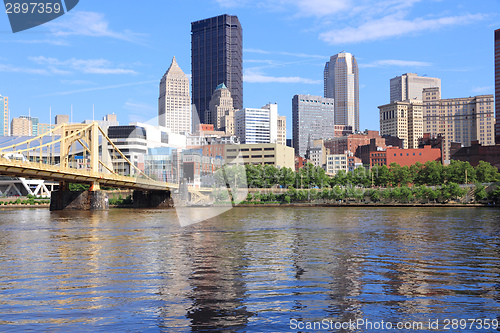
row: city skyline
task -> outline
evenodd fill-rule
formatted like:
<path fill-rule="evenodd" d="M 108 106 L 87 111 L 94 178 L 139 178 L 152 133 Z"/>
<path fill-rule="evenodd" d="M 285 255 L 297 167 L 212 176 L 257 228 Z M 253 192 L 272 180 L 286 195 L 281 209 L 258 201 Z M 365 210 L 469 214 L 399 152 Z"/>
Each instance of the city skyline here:
<path fill-rule="evenodd" d="M 494 93 L 494 30 L 500 26 L 500 19 L 494 13 L 499 11 L 500 5 L 495 0 L 471 4 L 466 1 L 396 1 L 391 4 L 372 1 L 354 1 L 335 8 L 341 2 L 333 1 L 326 7 L 315 1 L 308 2 L 290 1 L 288 7 L 274 1 L 267 5 L 239 1 L 227 2 L 221 0 L 207 3 L 190 1 L 169 6 L 161 2 L 155 2 L 155 11 L 142 8 L 136 9 L 125 1 L 117 12 L 110 4 L 93 1 L 82 3 L 71 13 L 48 24 L 17 34 L 10 33 L 6 16 L 0 20 L 0 30 L 5 31 L 1 40 L 10 50 L 0 55 L 0 71 L 3 79 L 0 83 L 0 94 L 9 97 L 10 119 L 27 114 L 29 110 L 44 123 L 49 123 L 49 107 L 53 114 L 69 114 L 72 104 L 74 122 L 92 118 L 92 104 L 97 118 L 113 112 L 125 123 L 152 119 L 157 116 L 158 81 L 175 54 L 181 68 L 191 68 L 190 23 L 225 13 L 237 15 L 243 27 L 244 107 L 255 108 L 270 102 L 278 102 L 281 114 L 291 119 L 291 98 L 296 94 L 323 95 L 323 66 L 331 55 L 344 50 L 355 55 L 360 68 L 360 129 L 378 129 L 378 106 L 389 103 L 389 82 L 391 78 L 409 72 L 441 78 L 443 99 Z M 475 40 L 475 48 L 464 48 L 460 40 Z M 163 8 L 177 15 L 172 15 L 165 21 L 160 14 Z M 392 24 L 399 24 L 400 29 L 386 29 Z M 287 127 L 287 137 L 292 138 L 291 126 Z M 125 19 L 137 14 L 138 20 Z M 364 8 L 371 15 L 362 14 Z M 335 19 L 335 25 L 328 19 Z"/>

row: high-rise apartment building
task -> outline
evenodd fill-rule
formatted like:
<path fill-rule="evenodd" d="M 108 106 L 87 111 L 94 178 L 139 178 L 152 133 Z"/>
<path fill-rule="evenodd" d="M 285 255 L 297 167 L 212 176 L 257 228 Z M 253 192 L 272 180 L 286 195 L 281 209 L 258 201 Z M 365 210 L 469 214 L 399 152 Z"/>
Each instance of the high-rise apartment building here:
<path fill-rule="evenodd" d="M 397 101 L 416 100 L 423 100 L 422 92 L 424 88 L 437 87 L 441 90 L 441 81 L 439 78 L 435 78 L 423 76 L 419 76 L 413 73 L 406 73 L 391 79 L 390 82 L 390 102 L 392 103 Z"/>
<path fill-rule="evenodd" d="M 202 20 L 191 23 L 192 86 L 192 102 L 195 107 L 199 117 L 199 121 L 202 122 L 206 119 L 205 114 L 209 108 L 209 105 L 212 95 L 219 84 L 224 83 L 230 91 L 233 99 L 234 109 L 243 109 L 243 77 L 242 54 L 242 28 L 237 16 L 226 15 L 223 15 Z M 194 121 L 193 128 L 197 125 Z"/>
<path fill-rule="evenodd" d="M 11 135 L 14 136 L 32 136 L 32 126 L 31 119 L 28 117 L 20 117 L 18 118 L 13 118 L 11 122 Z"/>
<path fill-rule="evenodd" d="M 187 76 L 181 69 L 177 63 L 174 55 L 171 65 L 160 81 L 159 89 L 158 112 L 158 119 L 159 125 L 170 129 L 172 133 L 176 134 L 191 133 L 191 109 L 189 89 L 189 80 Z"/>
<path fill-rule="evenodd" d="M 500 29 L 496 29 L 494 34 L 495 46 L 495 101 L 496 123 L 496 143 L 500 145 Z"/>
<path fill-rule="evenodd" d="M 423 93 L 423 116 L 424 132 L 429 133 L 433 136 L 441 135 L 444 141 L 443 146 L 443 154 L 445 162 L 450 159 L 450 150 L 452 142 L 460 143 L 464 146 L 470 146 L 472 141 L 479 141 L 479 143 L 486 146 L 495 144 L 495 124 L 494 101 L 493 95 L 481 95 L 473 97 L 461 98 L 441 99 L 440 89 L 436 87 L 434 88 L 424 88 Z"/>
<path fill-rule="evenodd" d="M 260 109 L 246 108 L 235 111 L 235 118 L 236 136 L 238 136 L 242 144 L 267 143 L 277 143 L 278 133 L 278 117 L 277 104 L 268 104 Z"/>
<path fill-rule="evenodd" d="M 410 100 L 402 102 L 397 101 L 387 105 L 379 106 L 380 112 L 380 135 L 388 135 L 397 137 L 403 140 L 403 145 L 404 149 L 414 149 L 418 148 L 419 139 L 423 137 L 423 104 L 421 100 Z"/>
<path fill-rule="evenodd" d="M 235 110 L 233 105 L 233 101 L 230 90 L 226 87 L 224 83 L 221 83 L 216 89 L 212 96 L 209 106 L 209 108 L 205 115 L 205 124 L 213 124 L 216 131 L 223 131 L 229 135 L 235 135 L 234 120 L 234 114 Z"/>
<path fill-rule="evenodd" d="M 306 95 L 295 95 L 292 100 L 293 145 L 296 156 L 305 157 L 308 146 L 312 146 L 313 140 L 320 139 L 329 139 L 335 137 L 335 105 L 335 100 L 331 98 L 324 98 L 320 96 Z"/>
<path fill-rule="evenodd" d="M 353 54 L 342 52 L 331 57 L 329 62 L 326 63 L 324 71 L 324 98 L 335 98 L 335 125 L 351 125 L 354 131 L 359 131 L 359 72 L 357 62 Z"/>
<path fill-rule="evenodd" d="M 9 134 L 9 108 L 8 97 L 0 95 L 0 116 L 1 114 L 0 123 L 0 136 L 8 136 Z"/>

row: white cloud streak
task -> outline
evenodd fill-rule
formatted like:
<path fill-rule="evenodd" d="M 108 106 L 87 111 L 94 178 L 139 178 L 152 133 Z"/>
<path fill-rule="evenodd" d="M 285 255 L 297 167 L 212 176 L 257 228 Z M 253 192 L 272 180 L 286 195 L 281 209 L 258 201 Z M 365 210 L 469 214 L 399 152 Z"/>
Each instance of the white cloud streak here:
<path fill-rule="evenodd" d="M 410 67 L 427 67 L 432 66 L 432 63 L 426 62 L 417 61 L 397 60 L 392 60 L 388 59 L 390 60 L 380 60 L 365 64 L 361 63 L 359 65 L 360 68 L 367 68 L 384 67 L 389 66 Z"/>
<path fill-rule="evenodd" d="M 126 87 L 142 85 L 147 84 L 156 83 L 159 81 L 155 80 L 153 81 L 146 81 L 130 83 L 120 84 L 115 85 L 105 86 L 90 88 L 76 90 L 61 92 L 57 92 L 38 96 L 38 97 L 42 97 L 61 96 L 81 93 L 88 92 L 105 90 L 121 88 Z"/>
<path fill-rule="evenodd" d="M 347 27 L 340 29 L 331 30 L 320 34 L 320 39 L 331 45 L 354 43 L 379 40 L 394 37 L 398 37 L 407 34 L 430 30 L 436 30 L 446 26 L 461 25 L 481 20 L 485 17 L 481 14 L 446 17 L 435 19 L 429 19 L 419 18 L 412 20 L 407 20 L 401 17 L 401 13 L 396 15 L 390 15 L 377 20 L 369 21 L 357 27 Z"/>
<path fill-rule="evenodd" d="M 36 69 L 25 67 L 19 67 L 11 65 L 5 64 L 0 64 L 0 72 L 7 72 L 20 73 L 31 74 L 42 75 L 46 75 L 50 74 L 47 70 L 43 69 Z"/>
<path fill-rule="evenodd" d="M 63 37 L 75 35 L 79 36 L 100 37 L 106 37 L 130 42 L 139 43 L 138 37 L 145 35 L 126 30 L 122 32 L 113 31 L 109 26 L 109 22 L 105 18 L 104 14 L 95 12 L 79 11 L 73 11 L 68 13 L 65 17 L 60 20 L 50 22 L 46 25 L 55 36 L 59 37 Z"/>
<path fill-rule="evenodd" d="M 301 58 L 320 59 L 328 59 L 328 57 L 321 55 L 314 55 L 302 53 L 285 52 L 281 51 L 270 51 L 258 49 L 250 48 L 248 48 L 243 50 L 244 53 L 248 53 L 265 54 L 270 55 L 274 54 L 275 55 L 280 55 L 297 57 Z"/>
<path fill-rule="evenodd" d="M 315 84 L 320 84 L 323 82 L 319 80 L 314 80 L 306 78 L 296 77 L 280 77 L 270 76 L 266 75 L 259 71 L 254 69 L 247 69 L 244 73 L 243 78 L 244 82 L 251 83 L 292 83 Z"/>
<path fill-rule="evenodd" d="M 38 57 L 30 57 L 29 59 L 38 64 L 47 67 L 51 73 L 60 75 L 69 74 L 74 71 L 86 74 L 138 74 L 132 69 L 114 68 L 112 63 L 105 59 L 88 59 L 88 60 L 72 58 L 68 60 L 61 60 L 54 58 L 40 56 Z"/>

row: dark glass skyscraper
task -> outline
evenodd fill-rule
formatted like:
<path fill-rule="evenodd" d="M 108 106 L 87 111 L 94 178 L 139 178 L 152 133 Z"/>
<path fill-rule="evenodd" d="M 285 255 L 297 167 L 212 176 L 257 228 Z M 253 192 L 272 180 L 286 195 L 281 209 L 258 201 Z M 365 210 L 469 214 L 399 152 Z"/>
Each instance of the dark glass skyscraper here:
<path fill-rule="evenodd" d="M 205 114 L 209 107 L 210 99 L 216 88 L 219 84 L 224 83 L 231 93 L 233 99 L 234 109 L 243 109 L 243 79 L 242 56 L 242 29 L 237 16 L 226 15 L 223 15 L 194 22 L 191 23 L 192 81 L 192 100 L 198 113 L 200 122 L 206 122 Z M 193 126 L 196 126 L 196 122 L 193 117 Z"/>

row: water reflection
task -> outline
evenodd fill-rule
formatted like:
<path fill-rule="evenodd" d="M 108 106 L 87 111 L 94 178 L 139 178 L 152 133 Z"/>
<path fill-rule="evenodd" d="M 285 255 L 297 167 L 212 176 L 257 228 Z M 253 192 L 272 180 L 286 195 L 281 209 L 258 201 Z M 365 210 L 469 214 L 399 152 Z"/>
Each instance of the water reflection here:
<path fill-rule="evenodd" d="M 500 311 L 500 211 L 484 209 L 441 209 L 281 208 L 237 208 L 199 224 L 181 229 L 174 210 L 112 210 L 108 212 L 49 212 L 43 209 L 5 210 L 0 212 L 0 324 L 3 332 L 30 329 L 37 331 L 151 331 L 202 332 L 223 331 L 238 332 L 291 331 L 290 320 L 347 322 L 351 320 L 420 321 L 448 318 L 497 318 Z"/>

